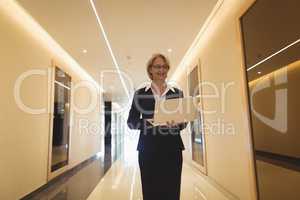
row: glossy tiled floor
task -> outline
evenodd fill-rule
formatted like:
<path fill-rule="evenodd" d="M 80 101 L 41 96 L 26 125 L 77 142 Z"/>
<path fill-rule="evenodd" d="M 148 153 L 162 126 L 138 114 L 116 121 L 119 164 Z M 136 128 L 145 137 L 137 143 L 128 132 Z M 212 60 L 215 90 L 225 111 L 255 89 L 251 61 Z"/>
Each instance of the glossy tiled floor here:
<path fill-rule="evenodd" d="M 96 187 L 87 200 L 97 200 L 101 199 L 110 200 L 142 200 L 140 176 L 137 159 L 137 153 L 133 151 L 130 155 L 124 156 L 113 164 L 109 171 L 105 175 L 98 185 Z M 181 200 L 224 200 L 228 199 L 221 192 L 216 189 L 203 177 L 194 169 L 188 165 L 184 163 L 183 166 Z M 205 191 L 210 191 L 209 193 L 205 193 Z"/>
<path fill-rule="evenodd" d="M 103 158 L 98 158 L 89 161 L 83 165 L 80 169 L 71 171 L 66 174 L 40 190 L 28 196 L 23 198 L 22 200 L 69 200 L 67 199 L 76 200 L 85 200 L 99 182 L 105 173 L 104 169 L 104 165 Z"/>
<path fill-rule="evenodd" d="M 89 160 L 81 164 L 74 169 L 73 169 L 36 191 L 21 199 L 23 200 L 86 200 L 89 195 L 97 185 L 104 175 L 109 169 L 114 161 L 116 160 L 119 155 L 112 153 L 110 146 L 107 146 L 106 150 L 104 155 L 100 155 Z"/>
<path fill-rule="evenodd" d="M 140 173 L 138 165 L 136 146 L 137 140 L 135 137 L 129 138 L 127 140 L 123 154 L 118 156 L 107 156 L 113 154 L 109 151 L 106 152 L 104 157 L 102 156 L 97 159 L 92 160 L 87 163 L 80 169 L 73 172 L 57 181 L 44 189 L 25 199 L 71 200 L 101 200 L 142 200 L 141 184 L 140 179 Z M 198 170 L 190 166 L 184 161 L 183 166 L 181 194 L 181 200 L 226 200 L 233 199 L 225 195 L 224 190 L 223 192 L 206 177 L 201 174 Z M 114 162 L 113 162 L 118 157 L 120 158 Z"/>

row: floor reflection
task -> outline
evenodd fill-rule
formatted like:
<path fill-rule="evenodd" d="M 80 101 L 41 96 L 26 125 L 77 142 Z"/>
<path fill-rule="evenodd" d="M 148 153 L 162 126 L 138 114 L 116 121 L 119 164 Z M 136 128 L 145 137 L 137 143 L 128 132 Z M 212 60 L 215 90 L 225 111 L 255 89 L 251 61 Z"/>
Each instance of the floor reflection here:
<path fill-rule="evenodd" d="M 107 172 L 110 167 L 111 167 L 112 161 L 112 150 L 111 145 L 105 145 L 105 150 L 104 165 L 104 172 Z"/>
<path fill-rule="evenodd" d="M 51 199 L 55 200 L 62 200 L 67 199 L 67 193 L 68 195 L 67 190 L 63 190 L 61 191 L 57 194 L 54 196 L 55 197 L 50 199 L 53 200 Z"/>
<path fill-rule="evenodd" d="M 138 163 L 138 153 L 135 151 L 129 155 L 123 154 L 122 158 L 118 159 L 112 166 L 110 170 L 106 173 L 104 177 L 95 188 L 93 192 L 90 195 L 87 200 L 142 200 L 142 191 L 140 177 L 140 173 Z M 217 185 L 212 183 L 208 178 L 195 168 L 189 165 L 184 162 L 183 165 L 182 177 L 181 196 L 181 200 L 222 200 L 237 199 L 229 194 L 224 195 L 220 188 L 217 188 Z"/>
<path fill-rule="evenodd" d="M 39 200 L 85 200 L 90 194 L 94 189 L 111 166 L 112 164 L 120 155 L 112 155 L 111 147 L 107 146 L 105 149 L 105 154 L 94 158 L 82 164 L 77 169 L 73 170 L 73 169 L 57 179 L 53 181 L 45 187 L 27 197 L 22 199 Z"/>

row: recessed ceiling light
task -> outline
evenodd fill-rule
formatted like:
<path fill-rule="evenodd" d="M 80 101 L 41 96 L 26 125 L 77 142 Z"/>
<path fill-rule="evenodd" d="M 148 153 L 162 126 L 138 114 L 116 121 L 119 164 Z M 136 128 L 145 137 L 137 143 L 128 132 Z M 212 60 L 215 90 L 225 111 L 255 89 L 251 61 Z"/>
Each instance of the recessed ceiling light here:
<path fill-rule="evenodd" d="M 256 73 L 261 74 L 260 70 L 259 72 Z"/>
<path fill-rule="evenodd" d="M 172 49 L 169 48 L 167 51 L 170 53 L 172 52 Z"/>
<path fill-rule="evenodd" d="M 88 50 L 84 49 L 82 51 L 84 54 L 88 52 L 86 51 Z"/>

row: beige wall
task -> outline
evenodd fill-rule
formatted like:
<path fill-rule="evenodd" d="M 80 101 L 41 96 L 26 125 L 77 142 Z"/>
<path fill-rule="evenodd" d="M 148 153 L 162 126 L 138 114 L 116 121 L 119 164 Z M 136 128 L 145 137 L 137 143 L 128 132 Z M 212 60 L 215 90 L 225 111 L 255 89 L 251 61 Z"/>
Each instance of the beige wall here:
<path fill-rule="evenodd" d="M 250 136 L 248 107 L 247 106 L 246 85 L 239 25 L 239 18 L 242 14 L 251 4 L 253 0 L 226 0 L 217 11 L 201 36 L 185 59 L 186 67 L 192 67 L 197 63 L 199 58 L 201 61 L 202 81 L 207 81 L 213 84 L 217 87 L 219 92 L 221 92 L 223 83 L 227 84 L 232 82 L 233 85 L 228 87 L 224 102 L 221 97 L 209 99 L 209 98 L 203 99 L 203 104 L 204 110 L 216 110 L 216 113 L 212 114 L 204 113 L 204 124 L 209 125 L 219 120 L 223 121 L 225 126 L 231 124 L 234 128 L 234 135 L 229 134 L 221 135 L 216 134 L 216 129 L 212 130 L 206 129 L 207 165 L 208 179 L 215 184 L 237 198 L 244 200 L 256 199 L 256 194 L 253 163 Z M 186 73 L 182 72 L 178 82 L 186 89 Z M 208 87 L 203 87 L 203 94 L 211 94 L 215 91 Z M 189 146 L 189 139 L 184 136 L 187 148 Z M 222 113 L 222 101 L 226 112 Z M 211 191 L 204 191 L 208 194 Z"/>
<path fill-rule="evenodd" d="M 51 50 L 29 33 L 19 24 L 6 14 L 0 8 L 0 36 L 1 40 L 0 55 L 0 75 L 1 73 L 0 86 L 1 95 L 0 104 L 0 125 L 0 175 L 1 179 L 0 186 L 0 199 L 17 199 L 31 192 L 47 182 L 48 151 L 49 137 L 49 114 L 42 114 L 34 115 L 24 112 L 18 107 L 14 98 L 14 85 L 19 75 L 28 70 L 35 69 L 40 69 L 45 70 L 51 66 L 51 60 L 54 59 L 60 63 L 65 63 L 59 66 L 73 77 L 74 84 L 82 79 L 80 74 L 71 69 L 69 65 Z M 102 121 L 99 111 L 100 107 L 99 100 L 98 105 L 98 109 L 88 114 L 84 115 L 76 114 L 73 110 L 73 125 L 71 133 L 70 150 L 70 167 L 90 157 L 100 151 L 102 139 L 100 134 L 81 134 L 77 127 L 77 119 L 84 118 L 101 125 Z M 26 105 L 36 108 L 47 107 L 48 97 L 49 99 L 47 76 L 32 76 L 24 81 L 21 88 L 21 98 Z M 85 91 L 78 91 L 73 97 L 79 106 L 84 107 L 89 102 L 89 95 L 81 95 Z"/>

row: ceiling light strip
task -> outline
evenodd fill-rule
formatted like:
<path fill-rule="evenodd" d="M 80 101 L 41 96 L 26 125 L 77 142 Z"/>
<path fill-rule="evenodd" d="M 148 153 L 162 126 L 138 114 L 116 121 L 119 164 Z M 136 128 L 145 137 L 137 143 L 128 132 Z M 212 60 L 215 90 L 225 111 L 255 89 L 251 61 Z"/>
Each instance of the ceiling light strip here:
<path fill-rule="evenodd" d="M 121 74 L 119 66 L 117 61 L 113 52 L 109 41 L 103 25 L 99 16 L 98 12 L 96 8 L 93 0 L 90 0 L 90 3 L 91 5 L 97 20 L 98 24 L 100 28 L 106 44 L 108 48 L 114 64 L 116 68 L 119 75 L 120 79 L 125 91 L 128 98 L 130 98 L 129 92 L 126 85 L 122 75 Z"/>
<path fill-rule="evenodd" d="M 8 16 L 19 26 L 21 27 L 29 34 L 39 42 L 43 47 L 51 52 L 55 58 L 60 60 L 65 63 L 67 68 L 75 72 L 78 76 L 84 80 L 88 80 L 94 84 L 100 92 L 104 92 L 103 88 L 95 81 L 91 75 L 76 62 L 74 58 L 65 51 L 62 46 L 61 47 L 40 24 L 15 0 L 0 0 L 0 12 L 2 12 Z"/>
<path fill-rule="evenodd" d="M 275 53 L 271 55 L 259 62 L 247 69 L 247 71 L 249 71 L 253 69 L 259 65 L 267 61 L 277 55 L 284 51 L 300 42 L 300 39 L 299 39 L 294 42 L 288 45 Z"/>

